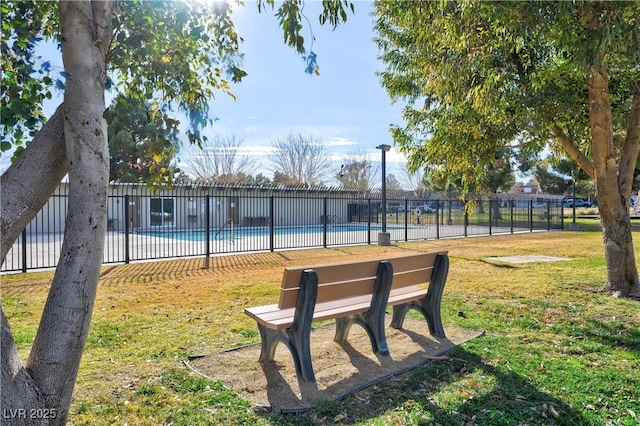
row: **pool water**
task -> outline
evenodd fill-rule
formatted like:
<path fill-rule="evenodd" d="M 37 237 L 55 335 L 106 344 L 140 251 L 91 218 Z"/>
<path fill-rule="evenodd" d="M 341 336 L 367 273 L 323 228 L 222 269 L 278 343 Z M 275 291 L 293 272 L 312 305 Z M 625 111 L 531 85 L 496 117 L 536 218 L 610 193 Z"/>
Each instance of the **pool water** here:
<path fill-rule="evenodd" d="M 268 237 L 270 234 L 270 228 L 266 226 L 264 227 L 242 227 L 234 228 L 232 232 L 228 227 L 220 231 L 216 230 L 210 231 L 210 240 L 232 239 L 251 237 Z M 180 230 L 176 231 L 166 230 L 161 231 L 149 231 L 141 232 L 142 235 L 157 237 L 190 241 L 205 241 L 205 230 Z M 274 227 L 274 236 L 291 236 L 307 234 L 322 234 L 324 229 L 322 225 L 311 225 L 307 226 Z M 368 228 L 366 224 L 344 224 L 340 225 L 326 225 L 327 233 L 366 232 Z M 371 225 L 371 231 L 380 232 L 382 226 L 378 225 Z M 397 229 L 405 229 L 402 227 L 397 227 Z M 389 230 L 393 227 L 386 226 Z M 233 238 L 231 235 L 233 231 Z"/>

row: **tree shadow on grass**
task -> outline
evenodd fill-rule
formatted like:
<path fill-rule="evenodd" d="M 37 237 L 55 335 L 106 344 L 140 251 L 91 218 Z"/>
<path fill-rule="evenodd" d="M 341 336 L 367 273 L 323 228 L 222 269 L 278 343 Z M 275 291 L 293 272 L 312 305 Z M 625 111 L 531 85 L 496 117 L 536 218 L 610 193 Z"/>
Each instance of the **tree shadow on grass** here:
<path fill-rule="evenodd" d="M 426 394 L 419 399 L 425 410 L 433 413 L 434 421 L 442 425 L 458 425 L 462 424 L 479 425 L 587 425 L 592 423 L 579 412 L 563 401 L 533 385 L 528 379 L 508 368 L 499 368 L 484 360 L 475 353 L 460 347 L 450 352 L 451 360 L 444 363 L 435 363 L 410 373 L 405 380 L 400 382 L 400 386 L 407 388 L 407 400 L 411 400 L 417 389 L 424 388 L 424 383 L 435 383 L 425 389 Z M 455 406 L 455 409 L 446 409 L 441 405 Z M 435 404 L 433 394 L 440 393 Z M 447 391 L 443 393 L 444 387 L 448 387 Z"/>
<path fill-rule="evenodd" d="M 436 361 L 362 391 L 338 403 L 318 405 L 312 418 L 330 420 L 338 414 L 347 414 L 340 424 L 347 424 L 376 418 L 380 419 L 381 413 L 404 412 L 403 416 L 421 425 L 437 424 L 442 426 L 477 425 L 598 425 L 596 420 L 587 418 L 560 399 L 536 387 L 526 378 L 506 368 L 499 368 L 487 362 L 475 353 L 458 346 L 449 353 L 450 359 L 446 361 Z M 279 415 L 270 419 L 276 424 L 301 424 L 302 419 L 288 415 Z M 394 414 L 384 414 L 389 422 L 393 422 Z"/>
<path fill-rule="evenodd" d="M 591 339 L 600 341 L 602 344 L 627 350 L 640 351 L 640 327 L 628 327 L 625 323 L 617 321 L 604 321 L 597 319 L 590 319 L 587 326 L 579 330 L 579 334 L 587 336 Z"/>

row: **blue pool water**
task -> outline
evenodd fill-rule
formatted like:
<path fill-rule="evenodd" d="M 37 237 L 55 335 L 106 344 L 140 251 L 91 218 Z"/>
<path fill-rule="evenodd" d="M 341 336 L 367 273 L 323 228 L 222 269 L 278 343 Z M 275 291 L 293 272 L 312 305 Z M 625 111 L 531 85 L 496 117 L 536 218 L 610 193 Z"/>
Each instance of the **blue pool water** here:
<path fill-rule="evenodd" d="M 183 230 L 177 231 L 163 230 L 161 231 L 155 231 L 141 232 L 140 234 L 149 236 L 190 241 L 205 241 L 205 234 L 204 230 Z M 323 225 L 312 225 L 308 226 L 274 227 L 274 236 L 280 236 L 310 234 L 322 234 L 323 230 Z M 233 229 L 233 238 L 258 237 L 268 237 L 270 234 L 270 229 L 267 225 L 263 227 L 241 227 Z M 326 225 L 327 233 L 342 233 L 358 231 L 361 232 L 366 232 L 368 228 L 366 224 L 345 224 L 343 225 Z M 210 240 L 231 239 L 231 231 L 228 227 L 221 231 L 214 230 L 210 231 Z M 381 225 L 371 225 L 371 231 L 379 232 L 381 229 Z M 387 226 L 388 231 L 394 227 Z M 396 229 L 405 229 L 402 227 L 396 227 Z"/>

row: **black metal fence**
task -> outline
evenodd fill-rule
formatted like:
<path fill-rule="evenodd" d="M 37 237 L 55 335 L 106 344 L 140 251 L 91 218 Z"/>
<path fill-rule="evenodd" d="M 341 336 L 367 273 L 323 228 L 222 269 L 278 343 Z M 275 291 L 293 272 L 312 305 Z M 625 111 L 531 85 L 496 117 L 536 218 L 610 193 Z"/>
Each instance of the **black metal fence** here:
<path fill-rule="evenodd" d="M 188 191 L 183 190 L 154 195 L 139 193 L 111 194 L 108 205 L 108 226 L 103 263 L 124 263 L 146 260 L 200 256 L 207 258 L 218 254 L 363 244 L 377 244 L 382 222 L 382 206 L 380 197 L 344 192 L 327 193 L 303 191 L 260 192 L 251 194 L 245 191 Z M 396 199 L 387 197 L 386 228 L 392 242 L 520 233 L 564 229 L 562 201 L 500 198 L 476 201 L 472 213 L 458 200 Z M 68 196 L 57 193 L 46 205 L 13 245 L 2 266 L 1 272 L 30 270 L 55 267 L 61 251 Z"/>

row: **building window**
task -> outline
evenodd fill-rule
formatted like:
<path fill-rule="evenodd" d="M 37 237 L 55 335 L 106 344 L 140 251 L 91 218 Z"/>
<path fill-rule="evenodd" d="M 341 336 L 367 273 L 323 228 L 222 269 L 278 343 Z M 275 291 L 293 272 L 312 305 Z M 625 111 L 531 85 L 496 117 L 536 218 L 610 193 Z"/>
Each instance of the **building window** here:
<path fill-rule="evenodd" d="M 174 198 L 151 198 L 150 203 L 150 222 L 151 226 L 174 226 Z"/>

